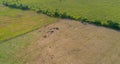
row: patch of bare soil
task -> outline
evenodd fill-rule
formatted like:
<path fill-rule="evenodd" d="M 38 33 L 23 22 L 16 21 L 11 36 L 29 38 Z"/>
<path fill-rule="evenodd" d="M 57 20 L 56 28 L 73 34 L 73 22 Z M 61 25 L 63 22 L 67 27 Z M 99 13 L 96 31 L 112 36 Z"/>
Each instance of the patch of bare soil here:
<path fill-rule="evenodd" d="M 71 20 L 70 20 L 64 19 L 66 20 L 60 20 L 60 21 L 43 28 L 39 30 L 38 29 L 39 33 L 37 34 L 42 33 L 43 36 L 37 41 L 32 44 L 29 48 L 23 51 L 22 52 L 18 57 L 22 63 L 23 62 L 25 64 L 120 64 L 120 32 L 110 29 L 102 27 L 100 27 L 88 24 L 87 23 L 83 24 L 82 23 Z"/>

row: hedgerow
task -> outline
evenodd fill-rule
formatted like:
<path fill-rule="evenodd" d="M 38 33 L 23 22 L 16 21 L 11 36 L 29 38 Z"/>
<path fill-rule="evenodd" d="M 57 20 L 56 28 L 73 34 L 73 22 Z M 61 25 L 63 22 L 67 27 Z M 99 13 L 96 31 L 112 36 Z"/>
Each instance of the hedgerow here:
<path fill-rule="evenodd" d="M 86 22 L 101 26 L 109 27 L 115 29 L 120 30 L 120 24 L 111 20 L 109 20 L 105 23 L 103 23 L 99 20 L 90 21 L 89 19 L 82 17 L 78 17 L 70 15 L 66 12 L 61 12 L 60 10 L 56 9 L 51 11 L 50 9 L 43 9 L 39 7 L 40 8 L 36 8 L 31 6 L 27 4 L 23 4 L 20 2 L 18 1 L 20 0 L 17 0 L 13 1 L 3 1 L 3 5 L 7 6 L 11 8 L 18 8 L 24 10 L 30 10 L 28 9 L 36 11 L 38 13 L 42 13 L 47 15 L 50 16 L 62 18 L 66 18 L 70 19 L 77 20 L 84 22 Z"/>

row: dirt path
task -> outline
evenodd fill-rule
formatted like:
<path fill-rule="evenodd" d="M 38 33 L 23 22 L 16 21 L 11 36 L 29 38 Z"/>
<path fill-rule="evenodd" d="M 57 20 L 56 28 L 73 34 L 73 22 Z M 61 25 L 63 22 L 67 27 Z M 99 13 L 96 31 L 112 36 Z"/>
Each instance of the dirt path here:
<path fill-rule="evenodd" d="M 110 29 L 102 27 L 97 27 L 92 25 L 86 24 L 82 24 L 82 23 L 70 20 L 60 20 L 59 22 L 52 24 L 39 30 L 38 29 L 39 33 L 37 34 L 42 33 L 43 36 L 36 42 L 32 44 L 29 48 L 23 51 L 22 52 L 18 57 L 19 58 L 22 60 L 19 60 L 25 64 L 120 64 L 120 32 Z"/>

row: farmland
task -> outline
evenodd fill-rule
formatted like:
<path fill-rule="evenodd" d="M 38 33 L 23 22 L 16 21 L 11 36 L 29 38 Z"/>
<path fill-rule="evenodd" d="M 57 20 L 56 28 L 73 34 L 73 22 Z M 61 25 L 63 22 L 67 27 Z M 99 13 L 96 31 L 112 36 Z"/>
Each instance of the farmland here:
<path fill-rule="evenodd" d="M 5 0 L 4 3 L 4 4 L 9 6 L 21 8 L 21 7 L 26 8 L 24 7 L 31 9 L 35 11 L 39 11 L 51 16 L 55 16 L 75 19 L 77 20 L 81 20 L 92 23 L 105 26 L 113 28 L 119 29 L 120 25 L 120 17 L 119 19 L 120 15 L 120 8 L 119 10 L 120 6 L 120 0 L 115 1 L 111 0 L 98 0 L 100 1 L 96 0 L 48 0 L 50 1 L 46 0 L 35 0 L 31 1 L 27 0 Z"/>
<path fill-rule="evenodd" d="M 120 5 L 120 1 L 118 0 L 117 1 L 111 0 L 58 0 L 0 0 L 0 64 L 120 64 L 120 17 L 120 8 L 119 10 Z M 108 27 L 110 28 L 105 28 Z M 118 30 L 113 30 L 116 29 Z"/>
<path fill-rule="evenodd" d="M 18 9 L 12 9 L 8 7 L 6 7 L 0 4 L 0 64 L 18 64 L 18 62 L 13 61 L 16 60 L 16 56 L 15 54 L 21 50 L 25 49 L 28 46 L 33 42 L 37 40 L 41 34 L 40 35 L 36 34 L 35 36 L 34 31 L 32 34 L 31 32 L 38 29 L 42 27 L 44 27 L 48 25 L 57 21 L 59 19 L 55 18 L 52 18 L 42 14 L 38 14 L 33 11 L 25 11 Z M 0 2 L 1 4 L 1 0 Z M 30 34 L 27 34 L 28 33 Z"/>
<path fill-rule="evenodd" d="M 38 14 L 32 11 L 24 11 L 17 9 L 11 9 L 7 7 L 5 7 L 2 5 L 0 5 L 0 42 L 8 39 L 13 38 L 17 36 L 31 31 L 44 26 L 56 21 L 57 21 L 57 19 L 48 17 L 42 14 Z"/>
<path fill-rule="evenodd" d="M 0 45 L 0 64 L 71 64 L 69 63 L 76 64 L 120 64 L 120 33 L 117 31 L 109 29 L 103 27 L 99 27 L 91 25 L 88 24 L 87 26 L 82 24 L 82 23 L 71 20 L 59 20 L 59 22 L 54 23 L 47 26 L 31 32 L 29 33 L 13 39 L 2 43 Z M 59 30 L 54 30 L 54 32 L 52 33 L 47 33 L 53 28 L 58 26 Z M 47 35 L 47 37 L 42 37 L 45 35 Z"/>

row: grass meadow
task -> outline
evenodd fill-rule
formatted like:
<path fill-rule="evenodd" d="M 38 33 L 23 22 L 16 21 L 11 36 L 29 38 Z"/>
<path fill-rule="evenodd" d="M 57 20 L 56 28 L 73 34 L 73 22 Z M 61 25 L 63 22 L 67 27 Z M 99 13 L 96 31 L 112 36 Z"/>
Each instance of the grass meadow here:
<path fill-rule="evenodd" d="M 68 18 L 66 17 L 74 19 L 78 20 L 81 20 L 92 23 L 105 26 L 114 28 L 119 29 L 120 27 L 120 12 L 119 14 L 120 10 L 120 0 L 115 1 L 113 0 L 48 0 L 50 1 L 46 0 L 31 0 L 33 1 L 27 0 L 5 0 L 4 3 L 4 4 L 9 5 L 15 7 L 15 6 L 19 8 L 22 6 L 25 8 L 25 7 L 31 9 L 35 11 L 39 11 L 51 16 L 60 16 L 58 17 L 62 16 L 66 18 Z"/>
<path fill-rule="evenodd" d="M 4 41 L 8 39 L 12 38 L 25 33 L 36 29 L 47 25 L 49 24 L 57 21 L 57 19 L 55 18 L 48 17 L 42 14 L 38 14 L 32 11 L 24 11 L 17 9 L 11 9 L 7 7 L 5 7 L 1 5 L 0 6 L 0 42 Z"/>

